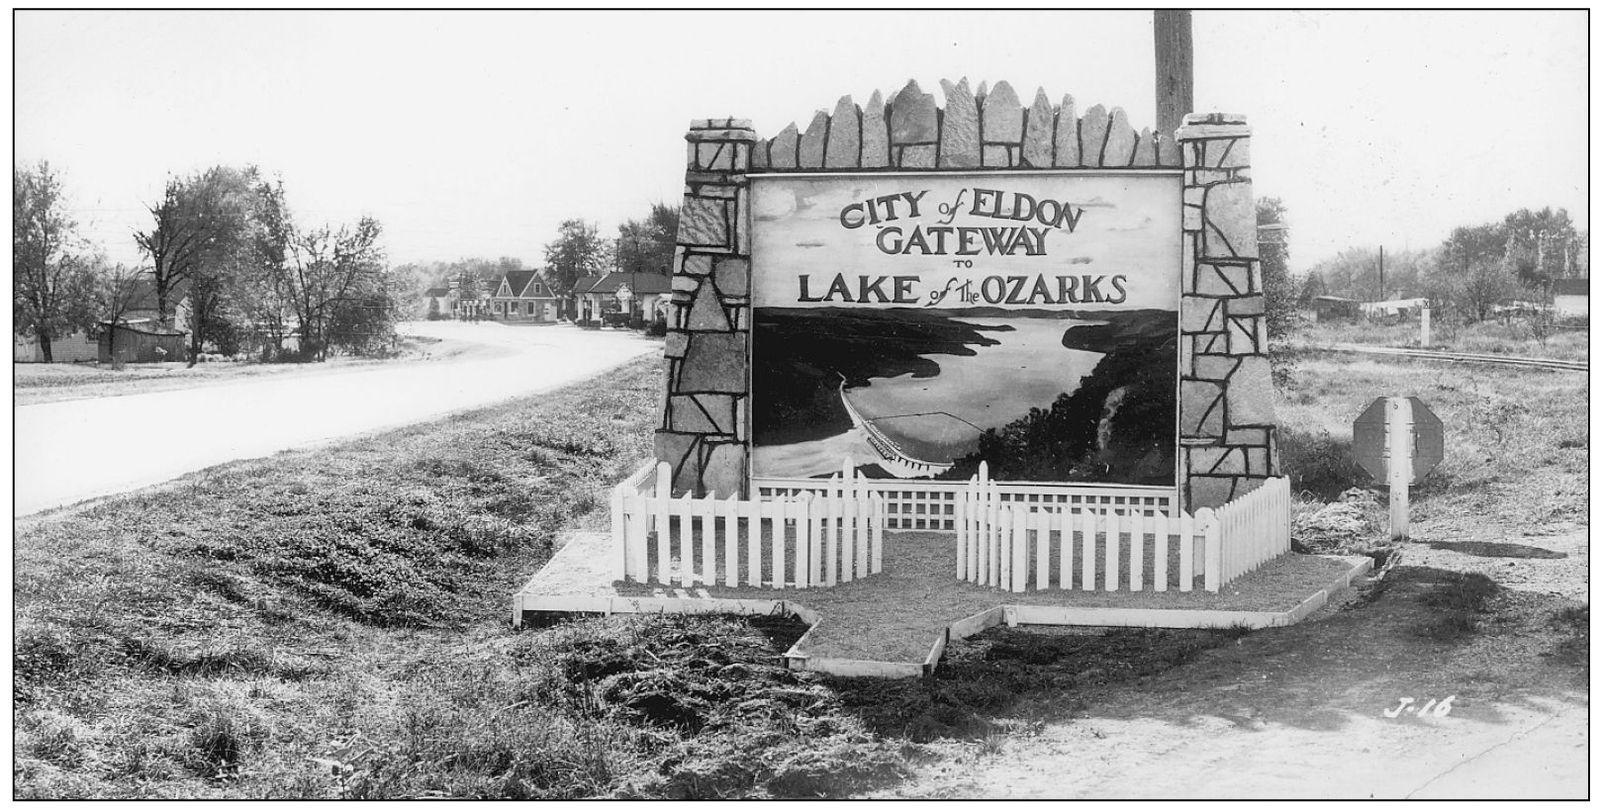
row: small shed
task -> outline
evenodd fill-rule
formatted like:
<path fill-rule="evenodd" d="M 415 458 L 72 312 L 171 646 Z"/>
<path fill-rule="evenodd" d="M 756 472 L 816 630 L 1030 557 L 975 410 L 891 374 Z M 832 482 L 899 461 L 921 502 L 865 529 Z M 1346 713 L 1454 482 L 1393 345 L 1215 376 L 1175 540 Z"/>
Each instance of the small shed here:
<path fill-rule="evenodd" d="M 1557 314 L 1565 316 L 1584 316 L 1588 315 L 1589 278 L 1556 279 L 1551 290 L 1553 297 L 1553 308 Z"/>
<path fill-rule="evenodd" d="M 1389 321 L 1394 320 L 1406 320 L 1419 317 L 1421 310 L 1428 307 L 1428 300 L 1424 298 L 1409 298 L 1370 302 L 1363 302 L 1359 304 L 1362 313 L 1369 320 Z"/>
<path fill-rule="evenodd" d="M 1361 302 L 1353 299 L 1336 296 L 1318 296 L 1312 300 L 1312 309 L 1316 322 L 1325 322 L 1339 319 L 1352 321 L 1358 318 L 1361 312 Z"/>
<path fill-rule="evenodd" d="M 153 319 L 115 322 L 101 321 L 100 326 L 98 359 L 102 363 L 124 362 L 129 363 L 176 361 L 184 360 L 187 332 L 163 327 Z"/>

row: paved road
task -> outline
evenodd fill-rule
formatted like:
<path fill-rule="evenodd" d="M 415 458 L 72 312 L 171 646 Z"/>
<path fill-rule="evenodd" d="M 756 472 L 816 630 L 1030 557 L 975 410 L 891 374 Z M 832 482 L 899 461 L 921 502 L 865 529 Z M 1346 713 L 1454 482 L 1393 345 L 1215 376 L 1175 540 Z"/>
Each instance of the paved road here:
<path fill-rule="evenodd" d="M 349 373 L 263 378 L 172 391 L 21 406 L 14 409 L 14 508 L 17 516 L 162 482 L 209 466 L 412 423 L 451 412 L 557 387 L 595 375 L 660 346 L 629 332 L 579 330 L 571 326 L 534 327 L 434 322 L 406 324 L 409 333 L 475 342 L 483 348 L 450 359 L 353 370 Z"/>

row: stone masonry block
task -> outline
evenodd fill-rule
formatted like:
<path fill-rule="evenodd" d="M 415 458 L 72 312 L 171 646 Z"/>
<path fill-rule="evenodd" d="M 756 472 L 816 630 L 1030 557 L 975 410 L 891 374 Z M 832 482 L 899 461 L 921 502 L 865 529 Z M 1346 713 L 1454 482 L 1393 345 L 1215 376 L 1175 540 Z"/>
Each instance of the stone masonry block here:
<path fill-rule="evenodd" d="M 747 480 L 745 447 L 739 442 L 706 441 L 701 448 L 704 456 L 698 493 L 702 495 L 712 493 L 718 498 L 725 498 L 733 494 L 745 495 Z"/>
<path fill-rule="evenodd" d="M 1194 379 L 1220 381 L 1225 380 L 1236 368 L 1239 361 L 1236 357 L 1221 355 L 1201 354 L 1195 356 L 1193 366 L 1193 375 Z"/>
<path fill-rule="evenodd" d="M 1253 294 L 1245 297 L 1231 299 L 1226 302 L 1226 311 L 1229 316 L 1263 315 L 1265 311 L 1264 296 L 1259 294 Z"/>
<path fill-rule="evenodd" d="M 1023 133 L 1023 114 L 1020 101 L 1014 90 L 1007 81 L 996 82 L 992 89 L 982 100 L 981 136 L 984 143 L 1001 143 L 1012 144 L 1021 142 Z"/>
<path fill-rule="evenodd" d="M 1219 383 L 1191 380 L 1181 380 L 1181 436 L 1219 437 L 1223 430 L 1223 388 Z"/>
<path fill-rule="evenodd" d="M 1191 513 L 1201 508 L 1216 508 L 1229 502 L 1233 487 L 1233 478 L 1229 477 L 1207 476 L 1191 474 L 1188 479 L 1189 487 L 1189 498 L 1183 507 Z"/>
<path fill-rule="evenodd" d="M 734 151 L 732 143 L 700 142 L 691 145 L 695 148 L 697 155 L 696 164 L 699 169 L 709 171 L 732 171 Z"/>
<path fill-rule="evenodd" d="M 725 201 L 694 196 L 685 196 L 680 215 L 679 240 L 686 245 L 728 247 L 731 230 L 728 219 L 728 205 Z"/>
<path fill-rule="evenodd" d="M 1228 428 L 1224 440 L 1228 446 L 1247 447 L 1267 447 L 1269 432 L 1267 428 Z"/>
<path fill-rule="evenodd" d="M 692 332 L 703 331 L 729 331 L 731 326 L 713 284 L 701 284 L 690 309 L 687 322 L 688 330 Z"/>
<path fill-rule="evenodd" d="M 705 431 L 725 435 L 732 435 L 737 428 L 735 408 L 741 397 L 727 394 L 698 394 L 693 397 L 695 405 L 706 419 L 710 429 Z"/>
<path fill-rule="evenodd" d="M 1236 355 L 1243 355 L 1264 353 L 1265 347 L 1262 332 L 1263 318 L 1259 316 L 1232 317 L 1227 320 L 1229 336 L 1229 352 Z"/>
<path fill-rule="evenodd" d="M 749 284 L 749 263 L 747 259 L 736 257 L 728 257 L 716 262 L 716 286 L 724 297 L 742 297 L 748 294 Z"/>
<path fill-rule="evenodd" d="M 890 164 L 889 145 L 884 105 L 880 91 L 874 91 L 869 101 L 861 120 L 861 151 L 860 166 L 865 167 L 885 167 Z"/>
<path fill-rule="evenodd" d="M 668 358 L 679 358 L 685 355 L 688 342 L 688 334 L 678 331 L 672 331 L 665 334 L 664 347 L 664 356 Z"/>
<path fill-rule="evenodd" d="M 1262 355 L 1251 355 L 1240 358 L 1238 368 L 1229 380 L 1226 391 L 1228 427 L 1241 426 L 1268 425 L 1275 423 L 1270 360 Z"/>
<path fill-rule="evenodd" d="M 676 390 L 680 392 L 710 392 L 743 394 L 747 391 L 747 334 L 736 332 L 691 334 L 688 348 L 683 359 Z"/>
<path fill-rule="evenodd" d="M 1205 207 L 1205 218 L 1208 234 L 1212 232 L 1224 240 L 1223 244 L 1207 243 L 1211 256 L 1234 256 L 1255 259 L 1258 255 L 1256 240 L 1256 218 L 1251 184 L 1242 182 L 1213 185 L 1207 188 Z"/>
<path fill-rule="evenodd" d="M 674 495 L 695 489 L 698 485 L 700 464 L 698 446 L 702 439 L 699 435 L 683 434 L 665 431 L 658 431 L 655 435 L 655 456 L 658 460 L 666 462 L 673 468 L 673 490 Z"/>
<path fill-rule="evenodd" d="M 1267 476 L 1257 476 L 1253 474 L 1249 476 L 1241 476 L 1235 479 L 1233 489 L 1231 495 L 1231 499 L 1237 499 L 1259 488 L 1265 484 Z"/>
<path fill-rule="evenodd" d="M 861 148 L 860 129 L 861 124 L 858 110 L 851 97 L 846 95 L 838 101 L 831 117 L 824 161 L 826 168 L 853 168 L 858 166 Z"/>
<path fill-rule="evenodd" d="M 1220 142 L 1213 146 L 1208 157 L 1213 167 L 1224 170 L 1228 170 L 1246 167 L 1250 166 L 1250 140 L 1247 136 L 1226 141 L 1227 146 L 1219 148 Z"/>
<path fill-rule="evenodd" d="M 824 111 L 817 111 L 808 127 L 800 138 L 798 154 L 798 165 L 802 168 L 820 168 L 824 167 L 825 147 L 829 117 Z"/>
<path fill-rule="evenodd" d="M 1011 167 L 1010 157 L 1011 151 L 1010 147 L 1003 145 L 984 145 L 982 151 L 982 162 L 985 167 Z"/>
<path fill-rule="evenodd" d="M 1193 333 L 1222 330 L 1220 312 L 1221 301 L 1215 299 L 1195 298 L 1182 298 L 1180 305 L 1181 312 L 1180 321 L 1180 328 L 1183 333 Z"/>
<path fill-rule="evenodd" d="M 899 160 L 899 168 L 934 168 L 937 151 L 936 144 L 906 146 L 900 149 Z"/>
<path fill-rule="evenodd" d="M 1270 454 L 1267 447 L 1251 447 L 1251 448 L 1237 450 L 1244 453 L 1247 460 L 1246 474 L 1254 476 L 1270 476 L 1274 471 L 1270 462 Z"/>
<path fill-rule="evenodd" d="M 941 82 L 944 91 L 945 103 L 942 125 L 939 159 L 941 166 L 952 167 L 975 167 L 980 165 L 978 115 L 976 103 L 965 78 L 954 84 L 946 80 Z"/>
<path fill-rule="evenodd" d="M 1246 458 L 1241 450 L 1225 447 L 1194 447 L 1189 449 L 1190 467 L 1193 473 L 1200 474 L 1236 475 L 1245 473 Z"/>
<path fill-rule="evenodd" d="M 682 260 L 681 273 L 692 276 L 704 276 L 711 272 L 713 264 L 712 256 L 701 254 L 685 254 Z"/>
<path fill-rule="evenodd" d="M 931 94 L 923 93 L 916 81 L 912 80 L 894 96 L 889 117 L 890 143 L 896 146 L 912 144 L 936 144 L 938 137 L 938 112 L 935 98 Z"/>

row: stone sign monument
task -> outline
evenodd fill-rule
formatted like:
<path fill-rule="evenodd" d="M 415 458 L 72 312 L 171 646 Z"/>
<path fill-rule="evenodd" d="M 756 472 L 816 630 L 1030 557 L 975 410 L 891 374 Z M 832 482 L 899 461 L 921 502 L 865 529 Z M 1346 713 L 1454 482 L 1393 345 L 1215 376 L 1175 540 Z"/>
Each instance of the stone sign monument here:
<path fill-rule="evenodd" d="M 985 463 L 995 479 L 1041 484 L 1146 486 L 1174 492 L 1185 509 L 1221 505 L 1277 475 L 1271 385 L 1249 171 L 1249 127 L 1236 115 L 1189 116 L 1176 134 L 1134 129 L 1121 111 L 1094 106 L 1080 116 L 1070 95 L 1056 106 L 1041 90 L 1026 108 L 1005 82 L 972 91 L 964 80 L 944 83 L 944 108 L 912 82 L 886 100 L 875 92 L 863 110 L 847 96 L 800 131 L 792 125 L 765 141 L 741 119 L 700 120 L 692 124 L 666 348 L 669 375 L 655 454 L 671 465 L 673 490 L 748 494 L 752 480 L 793 480 L 828 474 L 847 456 L 873 477 L 960 482 Z"/>

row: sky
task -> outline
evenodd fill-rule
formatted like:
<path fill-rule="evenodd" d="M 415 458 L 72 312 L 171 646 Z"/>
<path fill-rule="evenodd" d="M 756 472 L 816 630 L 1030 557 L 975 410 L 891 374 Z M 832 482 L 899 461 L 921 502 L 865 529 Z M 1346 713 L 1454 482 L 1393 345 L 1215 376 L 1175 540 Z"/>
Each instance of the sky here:
<path fill-rule="evenodd" d="M 694 117 L 743 117 L 766 138 L 849 95 L 863 106 L 875 88 L 887 95 L 913 78 L 935 95 L 941 78 L 1010 82 L 1026 104 L 1041 86 L 1055 102 L 1070 92 L 1079 106 L 1123 107 L 1136 128 L 1154 125 L 1152 21 L 1149 11 L 890 12 L 229 12 L 33 11 L 14 14 L 14 164 L 46 159 L 62 173 L 81 231 L 114 261 L 140 262 L 131 234 L 145 225 L 167 179 L 220 164 L 254 164 L 283 182 L 297 221 L 309 225 L 378 218 L 393 263 L 511 255 L 537 266 L 561 219 L 591 219 L 604 232 L 682 194 L 685 129 Z M 1440 242 L 1454 226 L 1486 223 L 1520 207 L 1565 207 L 1580 230 L 1588 228 L 1588 16 L 1582 12 L 1276 12 L 1199 10 L 1193 13 L 1195 110 L 1246 114 L 1252 126 L 1255 193 L 1285 200 L 1295 272 L 1350 247 L 1424 248 Z"/>

